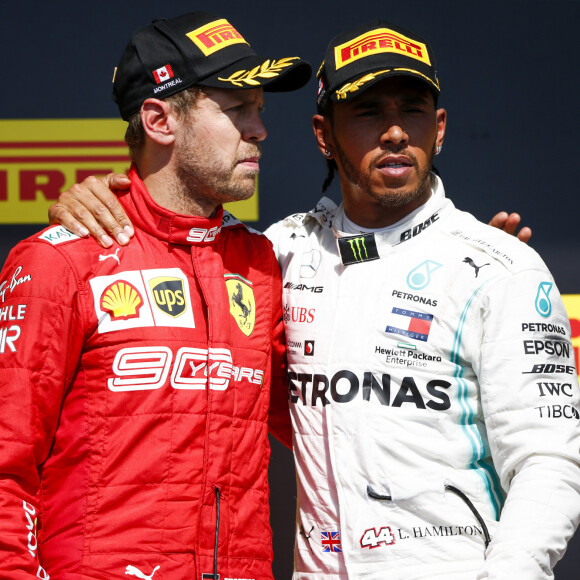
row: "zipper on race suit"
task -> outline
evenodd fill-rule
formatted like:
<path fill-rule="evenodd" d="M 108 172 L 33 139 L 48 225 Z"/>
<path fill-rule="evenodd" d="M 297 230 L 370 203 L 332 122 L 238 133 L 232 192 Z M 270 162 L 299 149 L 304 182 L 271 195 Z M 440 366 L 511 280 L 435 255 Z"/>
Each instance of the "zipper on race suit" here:
<path fill-rule="evenodd" d="M 215 531 L 214 554 L 214 560 L 213 573 L 202 573 L 202 580 L 219 580 L 220 576 L 217 571 L 218 567 L 218 551 L 219 535 L 220 513 L 220 488 L 216 485 L 214 489 L 216 500 L 216 524 Z"/>
<path fill-rule="evenodd" d="M 469 508 L 481 526 L 484 534 L 485 540 L 484 544 L 486 549 L 489 545 L 491 541 L 491 538 L 486 524 L 483 518 L 480 514 L 475 506 L 466 494 L 459 489 L 454 486 L 449 484 L 445 484 L 445 489 L 450 491 L 460 497 Z"/>
<path fill-rule="evenodd" d="M 367 495 L 373 499 L 384 501 L 392 501 L 392 497 L 387 495 L 383 495 L 379 494 L 373 490 L 370 484 L 367 484 Z"/>
<path fill-rule="evenodd" d="M 466 494 L 456 487 L 449 484 L 445 484 L 445 489 L 457 495 L 465 503 L 481 526 L 484 534 L 484 544 L 486 550 L 492 540 L 491 539 L 487 525 L 475 506 Z M 367 484 L 367 495 L 372 498 L 381 501 L 392 501 L 392 497 L 388 495 L 383 495 L 379 494 L 373 490 L 370 484 Z"/>

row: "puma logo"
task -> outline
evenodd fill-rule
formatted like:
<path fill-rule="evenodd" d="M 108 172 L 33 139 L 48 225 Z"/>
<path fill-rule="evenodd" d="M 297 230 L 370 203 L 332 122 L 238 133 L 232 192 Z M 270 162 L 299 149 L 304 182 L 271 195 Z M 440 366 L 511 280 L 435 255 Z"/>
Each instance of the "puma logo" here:
<path fill-rule="evenodd" d="M 109 258 L 111 258 L 117 261 L 120 266 L 120 260 L 117 254 L 119 252 L 120 248 L 117 248 L 114 254 L 104 255 L 99 255 L 99 261 L 103 261 Z"/>
<path fill-rule="evenodd" d="M 462 261 L 466 263 L 467 263 L 475 269 L 475 277 L 477 278 L 480 269 L 485 266 L 490 265 L 489 263 L 484 264 L 480 266 L 478 266 L 474 263 L 472 259 L 468 257 L 467 257 Z"/>
<path fill-rule="evenodd" d="M 152 580 L 153 576 L 160 566 L 155 567 L 150 575 L 146 575 L 133 565 L 127 565 L 125 573 L 127 575 L 132 575 L 143 580 Z M 111 256 L 106 256 L 109 257 Z"/>

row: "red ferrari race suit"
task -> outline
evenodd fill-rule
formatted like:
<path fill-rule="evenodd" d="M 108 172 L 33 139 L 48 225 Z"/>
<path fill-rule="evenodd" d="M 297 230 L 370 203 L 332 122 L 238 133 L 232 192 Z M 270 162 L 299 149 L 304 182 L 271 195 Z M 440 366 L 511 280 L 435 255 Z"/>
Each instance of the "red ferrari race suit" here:
<path fill-rule="evenodd" d="M 0 276 L 0 530 L 1 578 L 108 579 L 133 577 L 175 580 L 213 578 L 214 570 L 223 579 L 272 579 L 268 496 L 268 410 L 271 379 L 283 391 L 280 429 L 287 414 L 286 389 L 279 384 L 285 374 L 280 273 L 269 240 L 249 229 L 221 208 L 209 219 L 172 214 L 153 202 L 135 171 L 131 171 L 132 188 L 119 198 L 137 231 L 130 245 L 103 250 L 92 239 L 80 239 L 60 226 L 48 228 L 14 247 Z"/>

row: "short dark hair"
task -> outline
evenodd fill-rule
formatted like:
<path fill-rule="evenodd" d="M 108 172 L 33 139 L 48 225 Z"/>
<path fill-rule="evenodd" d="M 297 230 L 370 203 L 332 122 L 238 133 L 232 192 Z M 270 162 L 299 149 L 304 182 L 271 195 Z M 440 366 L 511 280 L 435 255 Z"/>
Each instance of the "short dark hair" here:
<path fill-rule="evenodd" d="M 170 104 L 177 117 L 181 119 L 189 113 L 195 106 L 204 89 L 200 86 L 194 86 L 167 97 L 164 101 Z M 128 125 L 125 134 L 125 141 L 128 146 L 131 159 L 135 162 L 145 142 L 145 132 L 141 120 L 140 111 L 130 116 L 128 120 Z"/>

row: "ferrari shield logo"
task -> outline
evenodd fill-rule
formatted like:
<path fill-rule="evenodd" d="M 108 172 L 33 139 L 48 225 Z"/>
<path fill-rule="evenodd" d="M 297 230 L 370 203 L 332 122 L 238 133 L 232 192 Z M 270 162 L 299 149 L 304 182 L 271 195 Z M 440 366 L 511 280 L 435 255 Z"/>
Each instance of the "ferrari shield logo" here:
<path fill-rule="evenodd" d="M 225 281 L 230 303 L 230 312 L 236 321 L 240 329 L 246 336 L 250 336 L 253 331 L 255 323 L 255 313 L 256 307 L 254 294 L 251 282 L 237 274 L 229 274 L 225 276 Z"/>

